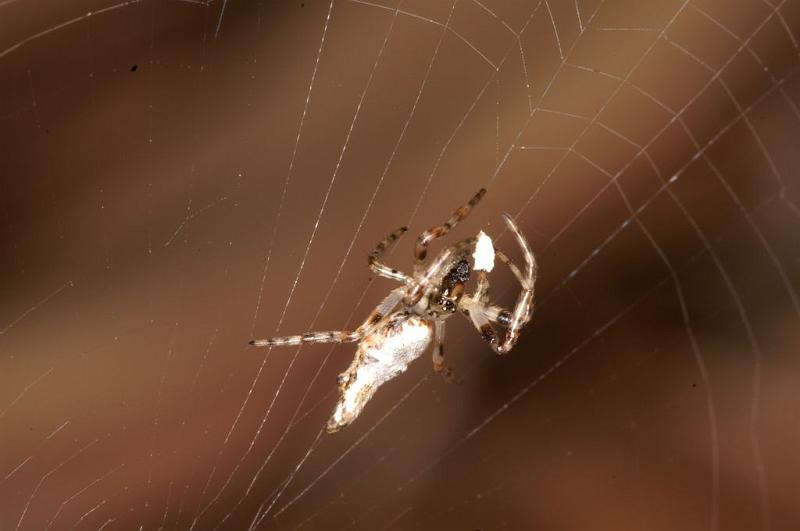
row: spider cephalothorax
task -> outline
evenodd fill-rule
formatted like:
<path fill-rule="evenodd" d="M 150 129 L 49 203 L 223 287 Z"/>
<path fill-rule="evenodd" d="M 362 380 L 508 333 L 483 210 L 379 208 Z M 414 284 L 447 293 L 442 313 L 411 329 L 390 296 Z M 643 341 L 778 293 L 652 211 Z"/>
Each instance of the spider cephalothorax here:
<path fill-rule="evenodd" d="M 441 284 L 441 289 L 437 301 L 437 305 L 441 312 L 448 313 L 455 313 L 458 303 L 464 292 L 464 287 L 470 276 L 470 269 L 468 261 L 462 258 L 461 260 L 457 261 L 444 277 Z"/>
<path fill-rule="evenodd" d="M 369 256 L 369 267 L 379 275 L 401 282 L 402 286 L 393 290 L 355 331 L 310 332 L 302 335 L 250 341 L 255 346 L 276 346 L 323 342 L 359 342 L 356 354 L 348 369 L 338 376 L 339 398 L 327 426 L 327 432 L 334 432 L 351 423 L 360 413 L 379 386 L 406 370 L 408 364 L 422 354 L 435 334 L 436 341 L 433 352 L 433 368 L 448 378 L 452 377 L 451 371 L 445 366 L 443 348 L 446 319 L 458 311 L 469 319 L 486 342 L 499 354 L 507 353 L 515 345 L 521 330 L 528 322 L 532 313 L 536 264 L 533 252 L 511 217 L 505 214 L 503 219 L 522 249 L 525 262 L 524 273 L 501 252 L 494 249 L 490 239 L 481 232 L 479 237 L 467 238 L 443 250 L 429 264 L 425 261 L 428 245 L 432 240 L 442 237 L 465 218 L 487 191 L 481 189 L 467 204 L 459 208 L 446 223 L 423 232 L 416 241 L 414 274 L 410 276 L 383 264 L 379 260 L 384 251 L 408 230 L 402 226 L 380 242 Z M 488 294 L 489 285 L 487 273 L 492 269 L 495 256 L 508 267 L 523 288 L 512 311 L 491 304 Z M 478 284 L 474 293 L 468 295 L 464 289 L 473 271 L 479 271 Z M 502 335 L 495 330 L 493 322 L 506 329 Z M 475 265 L 471 268 L 468 259 L 472 251 Z"/>

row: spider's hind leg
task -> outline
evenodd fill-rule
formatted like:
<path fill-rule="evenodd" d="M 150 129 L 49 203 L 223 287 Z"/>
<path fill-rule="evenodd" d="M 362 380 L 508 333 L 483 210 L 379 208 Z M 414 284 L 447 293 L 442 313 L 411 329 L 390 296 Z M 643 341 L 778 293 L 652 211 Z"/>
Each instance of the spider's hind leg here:
<path fill-rule="evenodd" d="M 270 338 L 250 341 L 250 345 L 263 347 L 280 346 L 294 346 L 311 343 L 342 343 L 358 341 L 374 329 L 397 305 L 403 297 L 403 288 L 397 288 L 390 293 L 370 314 L 364 322 L 354 331 L 333 331 L 311 332 L 300 335 Z"/>
<path fill-rule="evenodd" d="M 275 337 L 267 339 L 255 340 L 251 340 L 249 344 L 255 346 L 293 346 L 310 343 L 341 343 L 358 341 L 362 335 L 357 331 L 322 331 L 320 332 L 312 332 L 300 335 L 280 337 Z"/>

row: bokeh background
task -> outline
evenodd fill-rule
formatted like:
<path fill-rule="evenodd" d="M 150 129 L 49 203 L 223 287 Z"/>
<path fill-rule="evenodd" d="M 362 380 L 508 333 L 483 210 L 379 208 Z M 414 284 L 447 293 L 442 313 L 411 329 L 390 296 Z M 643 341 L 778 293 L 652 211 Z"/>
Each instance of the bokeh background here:
<path fill-rule="evenodd" d="M 800 530 L 800 413 L 800 191 L 797 168 L 800 157 L 800 3 L 795 0 L 512 0 L 98 1 L 3 0 L 0 11 L 0 529 L 499 529 Z M 442 221 L 482 186 L 488 196 L 451 238 L 487 231 L 515 260 L 522 258 L 500 220 L 504 211 L 517 217 L 540 263 L 536 315 L 511 355 L 497 358 L 459 316 L 448 322 L 446 356 L 464 383 L 448 384 L 432 372 L 429 354 L 379 391 L 355 424 L 334 436 L 321 431 L 336 399 L 335 378 L 353 357 L 353 345 L 266 349 L 247 347 L 250 338 L 356 326 L 393 284 L 368 273 L 365 256 L 386 233 L 407 223 L 413 235 Z M 494 296 L 508 306 L 517 296 L 512 276 L 498 267 L 492 278 Z M 410 235 L 386 259 L 403 270 L 412 266 Z"/>

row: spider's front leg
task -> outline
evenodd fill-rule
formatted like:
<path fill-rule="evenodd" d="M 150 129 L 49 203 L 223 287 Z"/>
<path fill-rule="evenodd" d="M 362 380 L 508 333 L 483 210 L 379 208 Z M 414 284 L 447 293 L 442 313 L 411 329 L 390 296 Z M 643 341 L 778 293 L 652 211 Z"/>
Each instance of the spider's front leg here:
<path fill-rule="evenodd" d="M 365 321 L 354 331 L 330 331 L 312 332 L 300 335 L 273 338 L 249 341 L 250 345 L 263 347 L 280 346 L 295 346 L 310 343 L 341 343 L 358 341 L 366 335 L 376 326 L 380 323 L 382 319 L 392 311 L 403 298 L 403 288 L 397 288 L 390 293 L 371 313 Z"/>
<path fill-rule="evenodd" d="M 509 327 L 512 321 L 513 316 L 511 312 L 498 306 L 492 305 L 474 295 L 463 297 L 460 302 L 459 308 L 463 314 L 467 316 L 480 335 L 482 339 L 488 343 L 493 350 L 499 354 L 505 353 L 500 348 L 505 342 L 505 338 L 500 337 L 492 323 L 496 323 L 504 327 Z"/>
<path fill-rule="evenodd" d="M 521 286 L 522 290 L 512 311 L 507 310 L 488 304 L 488 280 L 482 272 L 476 296 L 462 298 L 462 307 L 480 333 L 482 338 L 490 344 L 494 351 L 500 354 L 504 354 L 511 350 L 517 342 L 522 328 L 529 322 L 532 313 L 534 296 L 534 287 L 537 271 L 537 265 L 531 248 L 514 221 L 510 216 L 504 213 L 504 221 L 514 235 L 523 252 L 526 265 L 524 274 L 507 256 L 500 251 L 496 251 L 496 256 L 509 267 Z M 491 322 L 499 323 L 507 329 L 501 340 Z"/>
<path fill-rule="evenodd" d="M 418 238 L 415 247 L 415 274 L 418 274 L 422 269 L 427 253 L 427 248 L 431 241 L 444 236 L 453 228 L 467 217 L 472 209 L 483 197 L 486 193 L 486 189 L 482 188 L 473 196 L 467 204 L 460 207 L 455 212 L 444 224 L 429 229 L 422 233 Z"/>
<path fill-rule="evenodd" d="M 502 354 L 511 350 L 519 337 L 521 330 L 530 320 L 533 309 L 534 297 L 534 286 L 538 269 L 534 254 L 530 246 L 513 219 L 507 214 L 503 214 L 504 221 L 513 234 L 522 251 L 526 265 L 524 275 L 505 255 L 499 254 L 502 261 L 507 264 L 517 278 L 521 285 L 522 289 L 511 315 L 511 320 L 509 324 L 503 341 L 496 350 Z"/>
<path fill-rule="evenodd" d="M 377 245 L 374 250 L 370 253 L 368 259 L 370 269 L 375 273 L 381 276 L 404 283 L 408 283 L 411 279 L 403 273 L 395 269 L 388 267 L 379 261 L 380 256 L 406 232 L 409 228 L 404 226 L 399 228 L 394 231 Z"/>
<path fill-rule="evenodd" d="M 524 326 L 529 322 L 532 313 L 537 266 L 533 253 L 528 243 L 511 217 L 505 214 L 504 221 L 514 235 L 522 250 L 526 265 L 525 274 L 503 253 L 496 250 L 495 254 L 511 271 L 523 288 L 513 310 L 509 311 L 488 303 L 488 279 L 485 272 L 481 271 L 478 287 L 474 295 L 463 298 L 459 306 L 470 319 L 482 338 L 490 344 L 493 350 L 499 354 L 505 354 L 514 347 Z M 504 336 L 500 338 L 491 323 L 497 323 L 507 328 Z"/>

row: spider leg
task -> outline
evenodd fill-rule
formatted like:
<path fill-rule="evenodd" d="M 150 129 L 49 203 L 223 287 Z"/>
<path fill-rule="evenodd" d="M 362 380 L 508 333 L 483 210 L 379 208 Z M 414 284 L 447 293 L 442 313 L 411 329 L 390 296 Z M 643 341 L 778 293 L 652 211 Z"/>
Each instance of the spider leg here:
<path fill-rule="evenodd" d="M 318 332 L 312 332 L 299 335 L 280 337 L 276 337 L 258 340 L 251 340 L 249 344 L 255 346 L 295 346 L 310 343 L 338 343 L 355 342 L 362 338 L 358 331 L 320 331 Z"/>
<path fill-rule="evenodd" d="M 378 244 L 375 248 L 369 255 L 369 266 L 372 271 L 378 275 L 405 283 L 409 282 L 410 278 L 402 272 L 384 265 L 379 259 L 384 252 L 389 247 L 403 235 L 409 228 L 404 226 L 394 231 Z"/>
<path fill-rule="evenodd" d="M 374 329 L 386 315 L 388 315 L 403 298 L 403 287 L 394 290 L 373 310 L 365 321 L 354 331 L 328 331 L 312 332 L 300 335 L 273 338 L 249 341 L 249 344 L 255 346 L 293 346 L 310 343 L 341 343 L 358 341 Z"/>
<path fill-rule="evenodd" d="M 512 313 L 507 309 L 491 304 L 482 304 L 482 310 L 491 322 L 499 324 L 504 327 L 508 327 L 512 320 Z"/>
<path fill-rule="evenodd" d="M 473 325 L 479 333 L 482 339 L 488 343 L 494 351 L 500 354 L 498 347 L 501 343 L 500 337 L 495 329 L 492 325 L 492 321 L 502 324 L 501 320 L 497 316 L 504 310 L 494 306 L 490 306 L 473 296 L 464 296 L 459 303 L 459 308 L 463 314 L 469 318 Z M 491 318 L 495 315 L 495 319 Z"/>
<path fill-rule="evenodd" d="M 483 301 L 488 300 L 488 293 L 489 287 L 488 276 L 486 271 L 480 270 L 479 273 L 478 284 L 477 288 L 475 292 L 472 296 L 472 298 L 478 301 Z"/>
<path fill-rule="evenodd" d="M 512 321 L 513 315 L 510 311 L 498 306 L 486 303 L 470 296 L 462 298 L 459 305 L 461 312 L 468 318 L 479 333 L 482 339 L 488 343 L 493 350 L 499 354 L 503 354 L 500 348 L 505 341 L 492 324 L 496 324 L 495 323 L 503 327 L 509 327 Z"/>
<path fill-rule="evenodd" d="M 439 320 L 434 322 L 436 340 L 434 345 L 433 354 L 433 366 L 435 371 L 443 376 L 444 380 L 450 383 L 456 382 L 458 381 L 452 369 L 444 363 L 444 350 L 445 328 L 445 321 Z"/>
<path fill-rule="evenodd" d="M 512 319 L 512 314 L 509 310 L 493 304 L 489 303 L 489 285 L 488 276 L 485 271 L 479 271 L 478 285 L 476 291 L 471 295 L 464 297 L 461 305 L 462 312 L 469 316 L 471 312 L 476 311 L 483 313 L 490 323 L 496 323 L 504 327 L 508 327 Z"/>
<path fill-rule="evenodd" d="M 493 350 L 499 354 L 505 353 L 499 348 L 505 343 L 505 339 L 500 337 L 492 324 L 496 323 L 507 328 L 511 325 L 513 318 L 512 312 L 490 303 L 488 293 L 490 287 L 486 271 L 479 271 L 478 287 L 474 293 L 461 299 L 459 307 L 463 314 L 467 316 L 480 334 L 483 340 L 488 342 Z M 503 255 L 501 261 L 508 264 L 512 270 L 520 270 Z M 496 251 L 497 257 L 502 254 Z"/>
<path fill-rule="evenodd" d="M 418 273 L 422 268 L 425 259 L 427 255 L 427 247 L 432 240 L 445 236 L 450 230 L 467 217 L 472 209 L 482 198 L 486 194 L 486 189 L 482 188 L 473 196 L 467 204 L 458 208 L 452 216 L 443 224 L 429 229 L 423 232 L 418 238 L 415 247 L 415 273 Z"/>
<path fill-rule="evenodd" d="M 503 252 L 499 250 L 495 250 L 495 254 L 498 259 L 502 262 L 507 265 L 511 271 L 520 283 L 521 285 L 525 285 L 526 280 L 521 271 Z"/>
<path fill-rule="evenodd" d="M 538 269 L 534 254 L 528 242 L 511 216 L 507 214 L 503 214 L 504 221 L 515 237 L 523 253 L 523 257 L 526 263 L 525 277 L 519 279 L 524 287 L 532 288 L 536 278 Z M 512 271 L 516 270 L 515 275 L 521 274 L 518 268 L 513 268 Z"/>
<path fill-rule="evenodd" d="M 511 319 L 502 343 L 497 346 L 496 351 L 501 354 L 510 351 L 518 340 L 521 329 L 527 324 L 530 319 L 533 308 L 534 294 L 534 285 L 537 274 L 537 266 L 534 255 L 527 241 L 512 218 L 507 214 L 503 214 L 504 221 L 515 237 L 522 251 L 526 265 L 524 275 L 503 253 L 497 254 L 503 262 L 507 264 L 517 278 L 521 285 L 522 289 L 511 315 Z"/>

